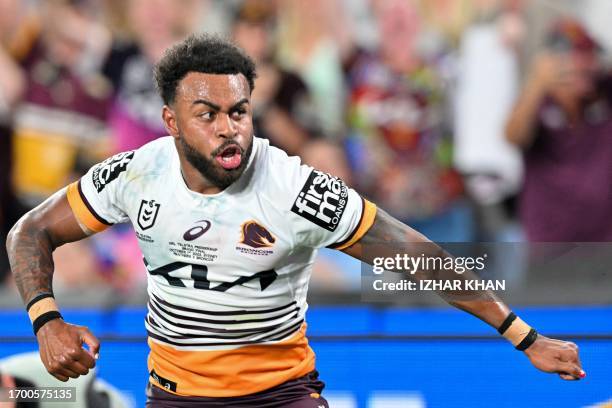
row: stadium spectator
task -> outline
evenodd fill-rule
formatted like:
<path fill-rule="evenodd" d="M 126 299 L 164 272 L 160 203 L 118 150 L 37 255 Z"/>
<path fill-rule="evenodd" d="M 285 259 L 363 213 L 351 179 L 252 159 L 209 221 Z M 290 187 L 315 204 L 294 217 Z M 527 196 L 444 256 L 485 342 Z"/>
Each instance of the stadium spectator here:
<path fill-rule="evenodd" d="M 469 241 L 474 237 L 471 212 L 463 197 L 462 177 L 452 168 L 452 143 L 448 106 L 449 97 L 446 77 L 443 68 L 445 54 L 428 49 L 425 53 L 420 47 L 420 36 L 426 28 L 415 2 L 391 0 L 372 2 L 379 31 L 379 48 L 373 52 L 362 51 L 352 58 L 346 72 L 349 85 L 348 118 L 351 129 L 349 144 L 349 154 L 359 188 L 397 217 L 437 241 Z"/>
<path fill-rule="evenodd" d="M 246 0 L 237 10 L 232 28 L 234 42 L 253 57 L 258 67 L 258 77 L 253 95 L 255 135 L 271 140 L 271 144 L 281 148 L 290 154 L 299 154 L 305 143 L 311 138 L 311 134 L 318 131 L 312 100 L 307 87 L 299 76 L 280 67 L 274 60 L 274 40 L 275 10 L 273 1 L 250 1 Z"/>
<path fill-rule="evenodd" d="M 146 143 L 166 134 L 159 113 L 163 103 L 156 91 L 152 76 L 153 65 L 161 56 L 163 50 L 192 31 L 196 23 L 193 16 L 199 16 L 198 2 L 187 0 L 130 0 L 126 2 L 110 0 L 107 4 L 107 19 L 115 35 L 115 41 L 102 69 L 103 74 L 113 83 L 115 91 L 109 122 L 112 131 L 113 151 L 123 151 L 135 149 Z M 186 10 L 190 11 L 189 18 L 185 18 Z"/>
<path fill-rule="evenodd" d="M 338 27 L 345 25 L 343 6 L 342 2 L 319 0 L 304 1 L 300 0 L 288 0 L 278 2 L 279 9 L 278 14 L 279 19 L 278 54 L 280 63 L 298 73 L 308 86 L 314 103 L 321 133 L 329 137 L 336 137 L 342 135 L 344 128 L 342 113 L 344 110 L 345 94 L 342 66 L 342 50 Z"/>
<path fill-rule="evenodd" d="M 506 135 L 509 140 L 523 149 L 526 169 L 525 180 L 520 202 L 520 217 L 530 241 L 543 242 L 612 241 L 612 222 L 609 215 L 612 207 L 612 186 L 609 181 L 612 170 L 612 76 L 604 68 L 599 58 L 599 46 L 584 28 L 575 20 L 563 19 L 554 24 L 546 40 L 545 47 L 538 55 L 507 124 Z"/>
<path fill-rule="evenodd" d="M 16 60 L 20 43 L 26 39 L 32 24 L 28 23 L 28 9 L 19 0 L 8 0 L 0 3 L 0 242 L 4 242 L 11 225 L 15 223 L 23 212 L 15 196 L 12 185 L 12 148 L 13 142 L 12 115 L 15 104 L 21 99 L 26 85 L 24 75 Z M 0 249 L 0 286 L 9 273 L 8 260 L 4 245 Z"/>
<path fill-rule="evenodd" d="M 15 11 L 16 15 L 3 16 L 8 22 L 3 28 L 15 27 L 11 37 L 9 49 L 24 79 L 24 88 L 19 98 L 14 98 L 10 124 L 10 136 L 7 140 L 12 146 L 11 160 L 6 163 L 11 166 L 12 181 L 18 196 L 5 199 L 9 203 L 7 228 L 18 219 L 20 201 L 28 208 L 37 204 L 59 186 L 80 175 L 80 166 L 86 167 L 108 154 L 106 118 L 112 92 L 111 85 L 98 71 L 110 42 L 108 30 L 96 20 L 94 3 L 52 0 L 42 3 L 36 10 L 23 1 Z M 58 288 L 87 286 L 98 282 L 97 267 L 89 246 L 78 244 L 63 248 L 54 255 L 58 267 Z M 82 274 L 83 269 L 90 270 L 90 274 Z M 3 76 L 7 82 L 13 80 Z"/>
<path fill-rule="evenodd" d="M 518 91 L 519 71 L 518 51 L 522 43 L 525 25 L 521 11 L 515 1 L 487 0 L 482 7 L 474 11 L 473 22 L 466 27 L 461 36 L 459 48 L 456 102 L 454 106 L 455 164 L 466 177 L 466 188 L 481 207 L 493 207 L 509 196 L 515 195 L 520 187 L 522 172 L 520 150 L 505 139 L 505 125 Z"/>
<path fill-rule="evenodd" d="M 72 172 L 80 161 L 85 161 L 85 167 L 104 156 L 107 152 L 99 153 L 97 147 L 105 142 L 106 130 L 105 120 L 111 93 L 111 86 L 97 71 L 96 62 L 110 40 L 107 30 L 93 18 L 85 2 L 79 4 L 60 0 L 53 0 L 41 3 L 38 9 L 39 14 L 31 24 L 27 39 L 21 42 L 18 57 L 26 79 L 26 87 L 20 104 L 16 106 L 14 114 L 14 183 L 19 196 L 30 206 L 37 204 L 60 186 L 70 180 Z"/>

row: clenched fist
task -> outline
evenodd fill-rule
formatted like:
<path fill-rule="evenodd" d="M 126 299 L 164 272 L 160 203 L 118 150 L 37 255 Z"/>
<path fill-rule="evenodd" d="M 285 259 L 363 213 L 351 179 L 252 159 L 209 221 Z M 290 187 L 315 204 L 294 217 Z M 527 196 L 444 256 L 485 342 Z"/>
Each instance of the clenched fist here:
<path fill-rule="evenodd" d="M 100 347 L 100 342 L 86 327 L 69 324 L 60 319 L 55 319 L 50 321 L 40 328 L 37 334 L 40 356 L 43 363 L 48 372 L 60 381 L 68 381 L 69 378 L 76 378 L 82 375 L 86 375 L 95 365 L 95 360 L 97 359 Z M 83 344 L 87 344 L 89 351 L 83 348 Z"/>
<path fill-rule="evenodd" d="M 585 377 L 586 373 L 582 369 L 578 351 L 578 347 L 575 343 L 548 338 L 539 334 L 537 340 L 528 348 L 524 351 L 527 356 L 535 367 L 545 372 L 552 373 L 558 373 L 561 378 L 565 380 L 578 380 Z"/>

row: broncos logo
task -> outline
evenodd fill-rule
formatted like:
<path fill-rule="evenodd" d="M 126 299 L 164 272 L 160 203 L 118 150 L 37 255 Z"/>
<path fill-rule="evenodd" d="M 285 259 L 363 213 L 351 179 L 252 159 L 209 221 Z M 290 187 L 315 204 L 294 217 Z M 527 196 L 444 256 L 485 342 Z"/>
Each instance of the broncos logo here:
<path fill-rule="evenodd" d="M 267 229 L 256 222 L 251 220 L 246 222 L 242 224 L 242 238 L 241 243 L 254 248 L 258 248 L 271 247 L 275 243 L 276 239 Z"/>

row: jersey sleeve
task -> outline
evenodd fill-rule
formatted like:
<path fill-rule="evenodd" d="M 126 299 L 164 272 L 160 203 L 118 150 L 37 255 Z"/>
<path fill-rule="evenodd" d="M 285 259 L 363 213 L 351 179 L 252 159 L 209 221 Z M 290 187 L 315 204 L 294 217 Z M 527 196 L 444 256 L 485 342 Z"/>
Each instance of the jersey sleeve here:
<path fill-rule="evenodd" d="M 69 185 L 67 189 L 67 196 L 69 204 L 75 216 L 79 222 L 93 232 L 99 232 L 114 224 L 128 221 L 121 193 L 126 181 L 126 171 L 134 156 L 135 151 L 127 151 L 115 155 L 95 165 L 79 180 Z"/>
<path fill-rule="evenodd" d="M 300 165 L 295 182 L 292 186 L 292 195 L 293 199 L 290 210 L 294 227 L 301 243 L 307 246 L 316 248 L 325 247 L 341 250 L 349 247 L 362 238 L 373 224 L 376 213 L 376 206 L 361 196 L 353 189 L 349 187 L 340 179 L 305 165 Z"/>

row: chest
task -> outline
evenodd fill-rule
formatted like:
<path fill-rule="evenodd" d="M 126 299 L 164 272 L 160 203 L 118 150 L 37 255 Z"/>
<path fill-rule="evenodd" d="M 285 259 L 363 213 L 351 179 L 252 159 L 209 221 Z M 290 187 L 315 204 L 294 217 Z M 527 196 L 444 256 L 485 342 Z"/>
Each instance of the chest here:
<path fill-rule="evenodd" d="M 175 195 L 161 192 L 144 194 L 134 199 L 128 215 L 132 222 L 148 270 L 151 275 L 160 276 L 171 286 L 181 286 L 224 291 L 234 286 L 264 286 L 274 281 L 292 249 L 291 235 L 283 226 L 282 220 L 276 212 L 261 204 L 256 195 L 250 198 L 235 199 L 231 197 L 222 197 L 198 202 L 181 199 Z"/>

